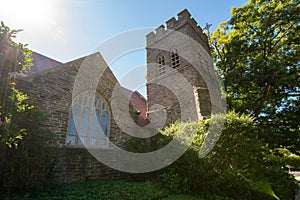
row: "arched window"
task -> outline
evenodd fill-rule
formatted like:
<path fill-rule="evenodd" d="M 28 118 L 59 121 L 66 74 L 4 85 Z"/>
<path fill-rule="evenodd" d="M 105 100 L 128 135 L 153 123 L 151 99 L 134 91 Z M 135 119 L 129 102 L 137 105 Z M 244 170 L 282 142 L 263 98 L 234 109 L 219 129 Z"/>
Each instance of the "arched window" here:
<path fill-rule="evenodd" d="M 166 68 L 165 67 L 165 57 L 162 55 L 161 54 L 158 58 L 158 70 L 157 71 L 158 75 L 162 75 L 161 74 L 165 73 Z"/>
<path fill-rule="evenodd" d="M 107 104 L 104 100 L 100 95 L 96 94 L 96 96 L 91 92 L 84 92 L 74 98 L 72 108 L 70 112 L 70 116 L 68 124 L 68 128 L 66 140 L 66 143 L 70 145 L 85 145 L 95 147 L 99 146 L 104 147 L 108 146 L 109 128 L 110 116 Z"/>
<path fill-rule="evenodd" d="M 171 51 L 171 64 L 173 68 L 176 68 L 180 66 L 180 62 L 179 57 L 177 50 L 178 49 L 175 49 Z"/>
<path fill-rule="evenodd" d="M 102 112 L 101 121 L 101 132 L 102 136 L 106 136 L 105 137 L 101 137 L 103 138 L 107 137 L 108 131 L 108 121 L 109 119 L 108 112 Z M 105 140 L 101 140 L 100 143 L 100 144 L 105 145 L 106 141 Z"/>

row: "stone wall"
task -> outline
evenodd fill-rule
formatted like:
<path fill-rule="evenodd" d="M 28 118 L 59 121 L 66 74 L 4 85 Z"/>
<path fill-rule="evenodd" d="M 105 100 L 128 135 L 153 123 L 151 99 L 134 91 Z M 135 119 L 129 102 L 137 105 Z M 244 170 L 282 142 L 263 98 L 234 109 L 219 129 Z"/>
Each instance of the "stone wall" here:
<path fill-rule="evenodd" d="M 155 33 L 148 33 L 147 38 L 147 87 L 148 109 L 149 113 L 154 112 L 151 107 L 156 104 L 160 105 L 167 111 L 167 117 L 166 124 L 178 120 L 193 120 L 202 119 L 209 116 L 211 112 L 210 94 L 207 86 L 207 82 L 204 78 L 214 75 L 213 62 L 210 54 L 207 36 L 205 35 L 187 10 L 184 10 L 178 14 L 178 19 L 173 18 L 167 21 L 167 28 L 163 25 L 157 28 Z M 180 63 L 180 66 L 174 69 L 171 62 L 171 51 L 175 49 L 178 51 Z M 165 73 L 159 74 L 157 69 L 158 67 L 157 62 L 160 55 L 165 56 L 165 64 L 166 68 Z M 191 117 L 183 117 L 183 111 L 190 113 Z"/>
<path fill-rule="evenodd" d="M 124 133 L 114 119 L 124 119 L 126 126 L 130 117 L 134 123 L 138 124 L 138 115 L 126 96 L 120 93 L 117 99 L 122 99 L 119 103 L 120 107 L 117 113 L 112 112 L 113 91 L 118 82 L 100 54 L 94 54 L 87 57 L 75 60 L 47 71 L 30 75 L 19 79 L 17 84 L 20 90 L 29 95 L 31 103 L 48 114 L 48 120 L 42 126 L 50 129 L 58 140 L 54 147 L 57 151 L 56 164 L 53 177 L 54 181 L 66 182 L 102 178 L 114 178 L 119 177 L 120 173 L 104 165 L 98 161 L 82 146 L 66 145 L 66 136 L 72 100 L 72 94 L 76 96 L 78 92 L 88 90 L 96 90 L 110 105 L 110 122 L 109 139 L 115 146 L 121 146 L 130 137 Z M 195 21 L 190 16 L 189 11 L 185 10 L 178 14 L 178 21 L 174 18 L 167 21 L 167 29 L 161 25 L 154 33 L 147 34 L 147 96 L 148 112 L 151 121 L 161 122 L 166 119 L 166 124 L 179 120 L 197 120 L 210 115 L 211 107 L 210 95 L 206 79 L 214 73 L 213 64 L 209 49 L 207 38 Z M 172 49 L 178 50 L 181 65 L 175 69 L 171 68 L 170 53 Z M 166 69 L 165 74 L 157 75 L 157 59 L 159 55 L 165 55 Z M 122 159 L 113 151 L 106 151 L 104 147 L 102 154 L 110 153 L 112 165 L 116 159 Z M 84 65 L 86 69 L 78 78 L 78 74 Z M 165 110 L 167 114 L 161 114 L 160 110 Z M 130 112 L 127 116 L 122 114 Z M 113 149 L 114 145 L 107 147 Z"/>
<path fill-rule="evenodd" d="M 60 182 L 69 182 L 90 180 L 97 179 L 113 179 L 120 178 L 121 176 L 120 172 L 108 167 L 100 162 L 96 159 L 89 153 L 87 149 L 83 148 L 74 148 L 64 146 L 66 147 L 61 147 L 56 149 L 57 154 L 56 161 L 56 165 L 54 169 L 53 177 L 53 181 Z M 107 154 L 112 152 L 104 150 L 103 148 L 102 152 Z M 111 155 L 112 159 L 116 155 Z"/>
<path fill-rule="evenodd" d="M 34 74 L 17 80 L 17 85 L 19 89 L 28 95 L 31 103 L 40 109 L 48 115 L 48 120 L 42 126 L 50 129 L 57 139 L 54 148 L 57 148 L 57 164 L 54 171 L 53 180 L 66 182 L 100 178 L 111 178 L 118 177 L 118 172 L 104 165 L 91 156 L 89 152 L 85 148 L 78 146 L 66 145 L 66 136 L 70 112 L 70 108 L 72 103 L 72 94 L 76 95 L 73 88 L 77 86 L 77 91 L 81 91 L 93 89 L 93 84 L 97 86 L 97 92 L 110 104 L 111 99 L 114 87 L 118 83 L 111 71 L 107 66 L 100 54 L 93 54 L 93 55 L 72 61 L 45 72 L 38 74 Z M 110 107 L 110 120 L 109 139 L 117 146 L 121 146 L 127 140 L 129 136 L 122 132 L 115 121 Z M 86 67 L 93 66 L 100 67 L 103 73 L 100 79 L 96 76 L 97 79 L 88 78 L 79 84 L 74 85 L 77 73 L 84 64 Z M 130 115 L 137 124 L 138 117 L 137 113 L 128 100 L 125 95 L 129 109 Z M 117 155 L 112 155 L 113 161 Z M 105 148 L 102 150 L 105 152 Z M 114 148 L 110 146 L 109 148 Z"/>

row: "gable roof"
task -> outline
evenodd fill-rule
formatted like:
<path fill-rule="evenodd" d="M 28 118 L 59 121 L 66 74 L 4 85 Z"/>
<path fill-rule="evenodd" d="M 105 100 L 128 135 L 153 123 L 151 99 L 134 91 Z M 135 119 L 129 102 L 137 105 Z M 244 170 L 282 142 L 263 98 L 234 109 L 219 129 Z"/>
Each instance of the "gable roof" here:
<path fill-rule="evenodd" d="M 99 54 L 101 58 L 102 57 L 100 53 L 99 52 L 86 56 L 71 61 L 66 63 L 62 63 L 60 62 L 43 55 L 36 52 L 32 52 L 33 62 L 32 61 L 33 66 L 31 66 L 30 70 L 24 75 L 22 75 L 21 79 L 29 81 L 33 77 L 38 76 L 53 70 L 63 67 L 72 63 L 76 63 L 76 65 L 80 65 L 87 57 L 92 57 L 97 54 Z M 133 91 L 128 89 L 124 87 L 122 87 L 124 93 L 135 109 L 139 111 L 139 124 L 143 126 L 147 125 L 149 123 L 147 119 L 147 101 L 143 95 L 142 95 L 137 91 Z"/>
<path fill-rule="evenodd" d="M 33 65 L 30 68 L 26 73 L 24 76 L 30 76 L 30 75 L 38 73 L 49 70 L 63 64 L 63 63 L 60 62 L 33 51 L 32 54 L 33 61 L 32 62 Z"/>
<path fill-rule="evenodd" d="M 48 72 L 52 71 L 71 64 L 79 65 L 88 57 L 90 57 L 96 55 L 97 53 L 92 54 L 75 59 L 65 63 L 60 62 L 43 55 L 35 52 L 32 53 L 33 60 L 32 64 L 33 64 L 28 71 L 24 74 L 16 78 L 24 80 L 31 81 L 33 77 L 36 77 Z"/>

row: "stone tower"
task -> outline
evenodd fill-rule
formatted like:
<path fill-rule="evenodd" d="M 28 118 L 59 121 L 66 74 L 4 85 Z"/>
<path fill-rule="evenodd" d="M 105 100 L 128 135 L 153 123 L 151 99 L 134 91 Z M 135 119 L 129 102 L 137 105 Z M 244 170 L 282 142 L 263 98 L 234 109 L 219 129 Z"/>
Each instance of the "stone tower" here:
<path fill-rule="evenodd" d="M 213 63 L 209 48 L 208 39 L 186 8 L 178 14 L 178 19 L 172 18 L 166 22 L 166 28 L 163 24 L 157 28 L 155 32 L 151 32 L 146 36 L 147 42 L 146 48 L 147 54 L 147 87 L 148 113 L 150 120 L 160 121 L 164 116 L 165 120 L 165 124 L 179 120 L 182 121 L 183 111 L 190 116 L 184 117 L 184 120 L 199 120 L 209 116 L 211 112 L 211 104 L 209 91 L 207 86 L 207 82 L 214 73 Z"/>

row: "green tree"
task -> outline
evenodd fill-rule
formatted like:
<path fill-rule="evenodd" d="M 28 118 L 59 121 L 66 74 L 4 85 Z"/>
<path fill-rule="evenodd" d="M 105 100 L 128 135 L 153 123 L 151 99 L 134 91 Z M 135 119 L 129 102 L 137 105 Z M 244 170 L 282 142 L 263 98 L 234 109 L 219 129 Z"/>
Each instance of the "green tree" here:
<path fill-rule="evenodd" d="M 14 42 L 13 39 L 20 30 L 12 30 L 8 27 L 1 21 L 0 30 L 0 144 L 3 143 L 11 147 L 14 145 L 16 146 L 18 141 L 22 139 L 22 137 L 26 132 L 26 130 L 18 124 L 16 123 L 15 116 L 32 108 L 31 106 L 27 105 L 24 101 L 28 99 L 26 95 L 18 91 L 15 87 L 14 81 L 15 77 L 27 70 L 32 64 L 31 51 L 23 44 Z"/>
<path fill-rule="evenodd" d="M 26 103 L 29 99 L 27 95 L 21 92 L 17 89 L 18 83 L 15 78 L 26 72 L 32 64 L 31 51 L 23 44 L 14 42 L 13 39 L 20 30 L 11 30 L 1 21 L 0 30 L 0 189 L 3 193 L 18 192 L 23 192 L 37 189 L 49 181 L 49 176 L 52 171 L 54 162 L 54 150 L 51 146 L 54 142 L 53 134 L 43 125 L 47 116 L 36 108 Z M 2 194 L 0 194 L 0 199 L 3 198 Z"/>
<path fill-rule="evenodd" d="M 262 128 L 262 135 L 269 143 L 275 147 L 287 147 L 295 153 L 299 153 L 300 141 L 300 127 L 299 123 L 300 113 L 300 33 L 300 0 L 249 0 L 249 2 L 239 8 L 233 8 L 231 11 L 232 19 L 220 24 L 218 28 L 211 36 L 211 43 L 215 62 L 221 76 L 224 80 L 225 90 L 227 94 L 227 101 L 229 108 L 244 113 L 251 113 Z"/>

